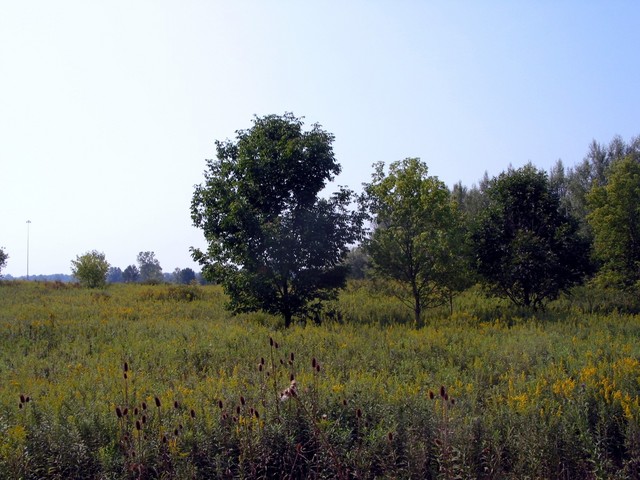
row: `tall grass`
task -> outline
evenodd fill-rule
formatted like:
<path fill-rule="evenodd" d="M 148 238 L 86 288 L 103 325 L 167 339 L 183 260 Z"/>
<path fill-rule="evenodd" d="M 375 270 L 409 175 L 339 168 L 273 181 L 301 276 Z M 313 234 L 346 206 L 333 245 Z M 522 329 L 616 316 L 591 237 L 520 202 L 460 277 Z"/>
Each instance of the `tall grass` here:
<path fill-rule="evenodd" d="M 321 326 L 310 322 L 281 330 L 279 320 L 260 314 L 230 317 L 223 308 L 225 298 L 219 287 L 187 287 L 116 285 L 97 293 L 57 283 L 1 283 L 0 288 L 0 478 L 415 478 L 637 478 L 640 473 L 640 344 L 640 318 L 634 314 L 581 308 L 582 297 L 561 301 L 539 314 L 516 311 L 503 302 L 485 299 L 473 290 L 457 299 L 453 317 L 446 310 L 430 312 L 425 329 L 412 329 L 408 313 L 392 299 L 372 295 L 365 284 L 350 284 Z"/>

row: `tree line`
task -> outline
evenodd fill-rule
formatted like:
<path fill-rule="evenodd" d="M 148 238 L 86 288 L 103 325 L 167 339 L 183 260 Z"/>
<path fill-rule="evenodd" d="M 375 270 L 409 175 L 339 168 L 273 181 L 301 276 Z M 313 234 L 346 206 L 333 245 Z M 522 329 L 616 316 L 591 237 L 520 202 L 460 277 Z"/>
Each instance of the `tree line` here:
<path fill-rule="evenodd" d="M 567 170 L 559 160 L 549 173 L 529 164 L 517 169 L 511 167 L 492 179 L 485 175 L 478 185 L 467 189 L 459 183 L 450 189 L 428 171 L 427 164 L 418 158 L 409 158 L 389 164 L 377 163 L 360 196 L 344 186 L 327 198 L 319 194 L 341 171 L 331 148 L 335 137 L 316 123 L 306 132 L 302 120 L 289 113 L 254 118 L 252 128 L 236 131 L 236 139 L 216 142 L 217 159 L 207 160 L 204 183 L 195 187 L 191 210 L 194 225 L 202 229 L 209 246 L 206 250 L 192 249 L 193 258 L 202 265 L 204 278 L 222 284 L 229 298 L 228 308 L 235 313 L 261 310 L 282 316 L 288 327 L 294 318 L 312 316 L 345 285 L 348 272 L 376 280 L 412 308 L 416 325 L 421 326 L 425 309 L 453 302 L 454 295 L 479 282 L 488 293 L 510 299 L 516 305 L 537 310 L 575 286 L 590 280 L 608 288 L 636 289 L 640 288 L 640 137 L 627 144 L 616 136 L 607 147 L 593 141 L 583 162 Z"/>
<path fill-rule="evenodd" d="M 254 118 L 252 128 L 237 131 L 235 140 L 216 141 L 216 159 L 207 160 L 203 183 L 195 187 L 191 205 L 192 223 L 203 231 L 207 249 L 191 248 L 192 258 L 202 266 L 201 280 L 220 283 L 228 294 L 228 309 L 234 313 L 262 311 L 282 316 L 287 327 L 297 318 L 317 318 L 327 300 L 334 300 L 349 276 L 372 279 L 373 284 L 395 295 L 413 311 L 415 324 L 421 326 L 425 309 L 448 304 L 452 310 L 454 296 L 477 283 L 489 294 L 507 298 L 520 307 L 539 309 L 575 286 L 589 281 L 601 287 L 636 292 L 640 289 L 640 136 L 627 143 L 616 136 L 606 146 L 593 140 L 583 161 L 567 170 L 560 159 L 548 173 L 529 163 L 520 169 L 511 167 L 491 179 L 486 173 L 477 185 L 467 188 L 459 182 L 450 189 L 429 171 L 427 164 L 419 158 L 408 158 L 386 165 L 381 162 L 374 165 L 371 179 L 360 194 L 342 186 L 327 198 L 320 193 L 342 170 L 333 153 L 334 136 L 317 123 L 305 131 L 303 120 L 290 113 Z M 109 265 L 102 252 L 90 251 L 72 261 L 72 275 L 88 287 L 102 287 L 106 282 L 189 283 L 199 278 L 192 269 L 177 269 L 171 274 L 164 274 L 153 252 L 140 252 L 136 263 L 123 270 Z M 0 271 L 9 256 L 0 248 Z"/>

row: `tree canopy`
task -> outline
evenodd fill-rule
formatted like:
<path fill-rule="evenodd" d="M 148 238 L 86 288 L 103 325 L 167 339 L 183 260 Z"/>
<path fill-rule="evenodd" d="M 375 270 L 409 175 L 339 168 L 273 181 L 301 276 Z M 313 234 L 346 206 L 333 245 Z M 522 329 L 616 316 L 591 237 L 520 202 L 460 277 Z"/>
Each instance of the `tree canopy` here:
<path fill-rule="evenodd" d="M 594 187 L 587 197 L 591 212 L 587 217 L 594 233 L 594 253 L 601 266 L 597 276 L 598 280 L 605 285 L 625 288 L 640 287 L 640 161 L 634 160 L 630 155 L 613 163 L 607 184 Z"/>
<path fill-rule="evenodd" d="M 72 266 L 71 271 L 73 276 L 84 286 L 90 288 L 103 288 L 106 284 L 106 280 L 110 265 L 107 261 L 104 253 L 94 250 L 76 257 L 76 259 L 71 261 Z"/>
<path fill-rule="evenodd" d="M 159 283 L 163 282 L 164 278 L 161 266 L 159 260 L 155 257 L 155 253 L 152 251 L 147 251 L 138 253 L 137 259 L 139 270 L 140 281 L 146 283 Z"/>
<path fill-rule="evenodd" d="M 559 199 L 550 187 L 547 175 L 530 164 L 518 169 L 510 169 L 492 180 L 487 190 L 489 205 L 478 220 L 472 235 L 477 270 L 496 294 L 507 297 L 517 305 L 537 308 L 582 281 L 588 269 L 588 243 L 578 235 L 578 226 L 576 221 L 561 211 Z"/>
<path fill-rule="evenodd" d="M 459 256 L 463 248 L 460 217 L 445 185 L 435 177 L 429 176 L 427 165 L 415 157 L 390 164 L 389 172 L 385 174 L 383 162 L 376 164 L 372 182 L 365 185 L 365 200 L 374 218 L 375 228 L 371 236 L 365 244 L 366 250 L 370 256 L 373 270 L 380 276 L 398 287 L 395 292 L 397 297 L 412 307 L 416 325 L 422 325 L 422 313 L 424 309 L 444 304 L 451 294 L 461 286 L 460 278 L 465 272 Z"/>
<path fill-rule="evenodd" d="M 335 297 L 336 291 L 345 284 L 346 268 L 343 262 L 350 245 L 360 238 L 364 216 L 361 212 L 349 210 L 354 192 L 342 187 L 328 198 L 320 198 L 319 193 L 341 170 L 334 156 L 332 145 L 335 137 L 316 124 L 304 132 L 302 120 L 288 113 L 282 116 L 272 115 L 254 118 L 251 129 L 237 131 L 236 140 L 216 141 L 217 159 L 207 161 L 204 184 L 196 186 L 191 207 L 192 219 L 195 226 L 202 229 L 208 244 L 208 250 L 192 249 L 193 258 L 202 265 L 204 278 L 222 284 L 230 298 L 229 308 L 236 313 L 260 310 L 284 316 L 285 325 L 289 326 L 295 316 L 305 315 L 316 303 Z"/>

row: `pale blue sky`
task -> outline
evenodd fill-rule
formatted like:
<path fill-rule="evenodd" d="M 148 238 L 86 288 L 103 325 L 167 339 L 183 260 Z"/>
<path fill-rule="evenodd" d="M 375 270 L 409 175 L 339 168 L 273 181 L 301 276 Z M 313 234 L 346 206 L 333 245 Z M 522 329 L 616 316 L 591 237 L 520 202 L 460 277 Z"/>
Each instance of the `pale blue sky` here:
<path fill-rule="evenodd" d="M 370 177 L 372 163 L 418 156 L 428 163 L 431 172 L 451 186 L 459 180 L 470 187 L 487 171 L 491 176 L 529 161 L 546 170 L 560 157 L 568 167 L 582 160 L 592 139 L 605 143 L 618 133 L 626 141 L 640 133 L 640 3 L 633 1 L 299 1 L 149 1 L 2 1 L 0 12 L 0 243 L 11 257 L 4 272 L 18 277 L 26 273 L 26 221 L 30 218 L 30 274 L 70 273 L 70 260 L 91 249 L 103 251 L 112 265 L 124 268 L 135 261 L 138 251 L 153 250 L 165 271 L 191 266 L 189 246 L 203 246 L 202 234 L 191 226 L 189 207 L 194 184 L 201 182 L 206 159 L 215 156 L 214 140 L 234 137 L 235 130 L 251 127 L 252 116 L 291 111 L 309 124 L 317 122 L 336 136 L 334 151 L 344 170 L 336 182 L 358 190 Z"/>

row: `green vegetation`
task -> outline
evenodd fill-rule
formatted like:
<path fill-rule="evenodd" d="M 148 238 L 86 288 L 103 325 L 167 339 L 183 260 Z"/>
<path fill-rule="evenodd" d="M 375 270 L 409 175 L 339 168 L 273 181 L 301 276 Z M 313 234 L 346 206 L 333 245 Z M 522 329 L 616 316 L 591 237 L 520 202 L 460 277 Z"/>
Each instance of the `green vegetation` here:
<path fill-rule="evenodd" d="M 491 479 L 542 478 L 637 478 L 640 466 L 640 358 L 638 300 L 633 295 L 610 304 L 609 293 L 580 287 L 571 299 L 561 298 L 539 314 L 519 310 L 506 301 L 482 299 L 473 288 L 457 298 L 454 316 L 446 308 L 430 310 L 426 328 L 412 329 L 412 314 L 397 299 L 372 294 L 367 282 L 352 283 L 328 309 L 322 326 L 297 324 L 282 330 L 278 319 L 259 312 L 230 318 L 224 307 L 226 299 L 219 286 L 113 285 L 107 291 L 82 289 L 62 283 L 3 282 L 0 287 L 0 475 L 4 478 L 376 478 Z M 636 314 L 621 313 L 621 304 Z"/>
<path fill-rule="evenodd" d="M 374 218 L 375 228 L 365 245 L 365 251 L 369 254 L 373 273 L 384 279 L 387 288 L 393 290 L 396 296 L 413 310 L 416 327 L 422 326 L 423 310 L 447 303 L 452 294 L 469 286 L 463 281 L 470 276 L 463 237 L 462 220 L 458 210 L 451 201 L 449 192 L 444 183 L 429 175 L 427 165 L 414 157 L 390 164 L 389 172 L 385 174 L 383 162 L 376 164 L 372 182 L 365 185 L 364 201 Z"/>
<path fill-rule="evenodd" d="M 640 162 L 628 156 L 612 165 L 607 185 L 594 187 L 588 197 L 591 210 L 588 219 L 594 232 L 594 244 L 595 256 L 602 264 L 597 278 L 600 283 L 627 289 L 640 287 Z"/>
<path fill-rule="evenodd" d="M 0 248 L 0 272 L 1 274 L 2 270 L 6 265 L 9 255 L 5 252 L 4 248 Z"/>
<path fill-rule="evenodd" d="M 530 164 L 520 169 L 510 169 L 491 181 L 486 191 L 488 199 L 487 207 L 480 215 L 472 235 L 474 254 L 478 272 L 495 294 L 503 296 L 520 306 L 538 308 L 574 286 L 582 283 L 588 271 L 588 244 L 578 233 L 578 224 L 571 216 L 564 214 L 560 207 L 560 199 L 551 189 L 547 175 Z"/>
<path fill-rule="evenodd" d="M 255 117 L 252 129 L 237 132 L 237 141 L 216 142 L 218 160 L 209 160 L 204 185 L 197 186 L 192 201 L 192 218 L 195 226 L 202 229 L 208 244 L 206 252 L 194 248 L 192 257 L 203 266 L 203 276 L 222 285 L 230 298 L 229 308 L 236 313 L 262 310 L 269 313 L 283 315 L 285 326 L 289 326 L 294 318 L 318 309 L 320 302 L 333 299 L 346 281 L 347 269 L 343 263 L 349 246 L 361 238 L 364 213 L 348 210 L 354 196 L 352 191 L 342 187 L 327 199 L 318 196 L 328 182 L 342 170 L 334 157 L 332 145 L 334 137 L 316 124 L 307 132 L 302 130 L 303 122 L 291 114 Z"/>
<path fill-rule="evenodd" d="M 104 288 L 106 284 L 107 275 L 110 266 L 107 261 L 104 253 L 94 250 L 78 256 L 75 260 L 70 261 L 72 265 L 71 269 L 72 275 L 79 281 L 81 285 L 90 288 Z"/>

